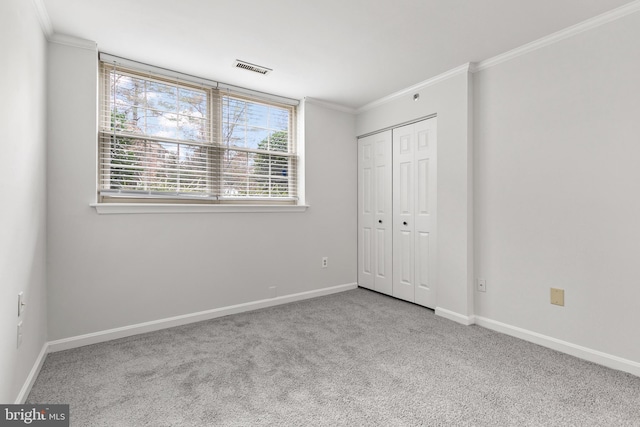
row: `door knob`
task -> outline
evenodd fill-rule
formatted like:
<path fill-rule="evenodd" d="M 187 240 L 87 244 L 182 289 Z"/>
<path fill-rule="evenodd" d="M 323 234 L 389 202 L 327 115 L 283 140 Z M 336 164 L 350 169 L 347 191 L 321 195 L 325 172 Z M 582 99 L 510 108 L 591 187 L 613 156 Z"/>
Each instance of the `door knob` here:
<path fill-rule="evenodd" d="M 408 225 L 406 221 L 404 221 L 403 224 L 405 226 L 407 226 Z"/>
<path fill-rule="evenodd" d="M 382 224 L 382 220 L 378 220 L 379 223 Z"/>

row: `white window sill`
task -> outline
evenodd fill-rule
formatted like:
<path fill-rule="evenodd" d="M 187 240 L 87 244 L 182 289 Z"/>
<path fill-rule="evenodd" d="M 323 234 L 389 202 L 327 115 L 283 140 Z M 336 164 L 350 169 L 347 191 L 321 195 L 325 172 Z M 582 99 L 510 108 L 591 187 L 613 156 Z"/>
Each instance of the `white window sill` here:
<path fill-rule="evenodd" d="M 140 203 L 93 203 L 90 206 L 96 209 L 98 214 L 168 214 L 191 213 L 260 213 L 258 212 L 271 213 L 304 212 L 310 206 L 306 205 L 215 205 L 193 204 L 162 204 Z"/>

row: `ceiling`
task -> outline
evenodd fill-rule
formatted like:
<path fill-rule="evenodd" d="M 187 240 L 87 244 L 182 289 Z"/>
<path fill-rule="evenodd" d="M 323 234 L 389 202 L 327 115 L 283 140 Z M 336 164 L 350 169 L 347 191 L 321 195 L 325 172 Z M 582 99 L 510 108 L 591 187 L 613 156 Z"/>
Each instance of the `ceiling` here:
<path fill-rule="evenodd" d="M 96 41 L 99 50 L 130 59 L 214 80 L 293 98 L 309 97 L 351 108 L 356 108 L 469 62 L 479 62 L 631 2 L 625 0 L 247 0 L 39 0 L 44 4 L 54 32 Z M 270 68 L 274 71 L 265 76 L 232 67 L 236 58 Z"/>

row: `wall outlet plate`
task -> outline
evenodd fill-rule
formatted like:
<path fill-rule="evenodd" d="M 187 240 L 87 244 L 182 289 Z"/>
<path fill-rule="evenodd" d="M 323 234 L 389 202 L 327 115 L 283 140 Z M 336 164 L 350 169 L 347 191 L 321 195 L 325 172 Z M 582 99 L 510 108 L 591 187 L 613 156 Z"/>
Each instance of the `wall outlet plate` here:
<path fill-rule="evenodd" d="M 322 260 L 322 268 L 327 268 L 328 266 L 328 257 L 323 257 Z"/>
<path fill-rule="evenodd" d="M 564 306 L 564 289 L 552 288 L 550 290 L 550 300 L 551 304 L 560 306 Z"/>
<path fill-rule="evenodd" d="M 477 290 L 480 292 L 486 292 L 486 280 L 484 279 L 477 279 Z"/>

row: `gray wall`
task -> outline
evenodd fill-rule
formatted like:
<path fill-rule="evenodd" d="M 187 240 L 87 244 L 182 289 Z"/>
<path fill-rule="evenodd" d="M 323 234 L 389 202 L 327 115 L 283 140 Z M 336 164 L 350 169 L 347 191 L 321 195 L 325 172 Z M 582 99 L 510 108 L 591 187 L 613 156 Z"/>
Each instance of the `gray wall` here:
<path fill-rule="evenodd" d="M 48 160 L 49 230 L 49 339 L 54 340 L 268 298 L 268 287 L 276 285 L 279 296 L 356 282 L 356 156 L 354 116 L 309 103 L 305 106 L 306 152 L 306 197 L 310 207 L 305 213 L 231 213 L 100 215 L 89 205 L 96 200 L 96 95 L 97 63 L 95 50 L 50 43 L 49 61 L 51 80 L 57 82 L 50 90 L 50 143 L 52 148 Z M 329 268 L 321 269 L 321 256 L 329 256 Z"/>
<path fill-rule="evenodd" d="M 640 13 L 636 13 L 474 74 L 475 104 L 475 246 L 477 275 L 487 280 L 488 292 L 476 294 L 476 314 L 581 346 L 640 362 L 640 340 L 638 336 L 640 289 L 640 166 L 640 56 L 637 49 L 640 36 Z M 549 302 L 549 287 L 565 288 L 565 307 L 551 306 Z"/>
<path fill-rule="evenodd" d="M 46 153 L 46 42 L 30 1 L 18 0 L 3 0 L 0 4 L 0 51 L 2 58 L 0 69 L 0 92 L 2 99 L 0 106 L 0 129 L 1 133 L 0 176 L 2 200 L 0 211 L 0 403 L 14 403 L 46 340 L 46 227 L 45 159 Z M 23 314 L 24 340 L 20 349 L 16 349 L 17 327 L 17 296 L 20 291 L 24 292 L 28 306 Z"/>

